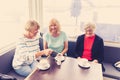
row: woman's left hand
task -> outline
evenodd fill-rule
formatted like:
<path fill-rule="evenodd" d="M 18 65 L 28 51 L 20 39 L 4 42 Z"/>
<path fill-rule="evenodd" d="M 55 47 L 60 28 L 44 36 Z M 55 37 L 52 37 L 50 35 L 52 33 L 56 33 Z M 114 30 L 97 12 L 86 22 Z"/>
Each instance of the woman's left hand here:
<path fill-rule="evenodd" d="M 98 63 L 98 60 L 94 59 L 96 60 L 94 60 L 91 62 Z"/>

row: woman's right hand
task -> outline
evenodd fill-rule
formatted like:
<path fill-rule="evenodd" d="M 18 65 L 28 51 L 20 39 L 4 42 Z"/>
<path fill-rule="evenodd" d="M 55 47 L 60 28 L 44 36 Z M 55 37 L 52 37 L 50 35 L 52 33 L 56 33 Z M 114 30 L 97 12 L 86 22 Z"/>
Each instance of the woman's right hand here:
<path fill-rule="evenodd" d="M 54 51 L 51 49 L 45 49 L 44 52 L 44 54 L 48 56 L 49 55 Z"/>
<path fill-rule="evenodd" d="M 40 56 L 45 55 L 47 56 L 51 54 L 53 51 L 52 49 L 44 49 L 46 50 L 41 50 L 41 51 L 36 53 L 35 56 L 36 58 Z"/>

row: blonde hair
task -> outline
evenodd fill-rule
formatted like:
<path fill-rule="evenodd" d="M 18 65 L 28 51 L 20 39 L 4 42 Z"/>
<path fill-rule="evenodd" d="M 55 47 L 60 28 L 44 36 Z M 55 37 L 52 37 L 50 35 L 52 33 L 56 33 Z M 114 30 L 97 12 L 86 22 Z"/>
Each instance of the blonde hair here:
<path fill-rule="evenodd" d="M 85 30 L 89 28 L 93 30 L 95 30 L 96 26 L 94 23 L 90 23 L 90 22 L 86 24 L 85 24 L 84 28 Z"/>
<path fill-rule="evenodd" d="M 49 32 L 51 32 L 51 27 L 50 29 L 51 25 L 56 25 L 57 27 L 57 32 L 60 32 L 60 25 L 57 19 L 53 18 L 53 20 L 52 18 L 49 24 Z"/>
<path fill-rule="evenodd" d="M 34 20 L 30 20 L 26 23 L 25 28 L 26 31 L 31 31 L 34 26 L 37 26 L 38 30 L 40 28 L 39 24 Z"/>

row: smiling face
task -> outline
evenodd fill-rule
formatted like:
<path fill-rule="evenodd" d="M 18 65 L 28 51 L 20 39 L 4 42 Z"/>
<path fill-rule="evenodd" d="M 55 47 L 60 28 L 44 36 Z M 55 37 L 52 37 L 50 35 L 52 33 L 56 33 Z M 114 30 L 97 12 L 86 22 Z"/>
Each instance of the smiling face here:
<path fill-rule="evenodd" d="M 49 28 L 50 33 L 55 34 L 57 34 L 60 30 L 60 26 L 59 22 L 55 19 L 53 19 L 50 21 Z"/>
<path fill-rule="evenodd" d="M 88 28 L 85 30 L 85 34 L 89 36 L 91 36 L 95 33 L 94 32 L 92 28 Z"/>
<path fill-rule="evenodd" d="M 52 24 L 51 26 L 50 24 L 50 32 L 53 33 L 57 33 L 57 28 L 58 28 L 56 24 Z"/>

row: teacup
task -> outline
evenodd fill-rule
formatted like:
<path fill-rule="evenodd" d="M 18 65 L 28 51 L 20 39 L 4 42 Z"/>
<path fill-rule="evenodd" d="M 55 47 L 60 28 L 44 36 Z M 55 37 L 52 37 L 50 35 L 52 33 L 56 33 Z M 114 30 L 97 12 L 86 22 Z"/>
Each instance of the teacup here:
<path fill-rule="evenodd" d="M 62 61 L 62 57 L 64 56 L 60 55 L 57 55 L 55 58 L 57 65 L 61 65 Z"/>
<path fill-rule="evenodd" d="M 88 64 L 88 60 L 86 58 L 82 58 L 81 60 L 80 58 L 80 63 L 82 66 L 86 66 Z"/>
<path fill-rule="evenodd" d="M 39 64 L 39 66 L 42 66 L 44 68 L 48 67 L 48 63 L 49 64 L 47 60 L 41 60 Z"/>
<path fill-rule="evenodd" d="M 57 65 L 61 65 L 62 61 L 61 63 L 61 60 L 58 60 L 56 61 Z"/>

